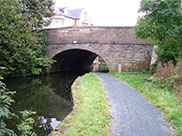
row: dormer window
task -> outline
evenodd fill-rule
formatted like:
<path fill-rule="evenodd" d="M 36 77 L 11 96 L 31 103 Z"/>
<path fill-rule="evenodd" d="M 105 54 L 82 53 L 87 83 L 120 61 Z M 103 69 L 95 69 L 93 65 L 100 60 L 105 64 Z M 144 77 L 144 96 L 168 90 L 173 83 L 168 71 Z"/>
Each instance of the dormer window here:
<path fill-rule="evenodd" d="M 64 14 L 64 9 L 62 8 L 61 7 L 60 12 Z"/>

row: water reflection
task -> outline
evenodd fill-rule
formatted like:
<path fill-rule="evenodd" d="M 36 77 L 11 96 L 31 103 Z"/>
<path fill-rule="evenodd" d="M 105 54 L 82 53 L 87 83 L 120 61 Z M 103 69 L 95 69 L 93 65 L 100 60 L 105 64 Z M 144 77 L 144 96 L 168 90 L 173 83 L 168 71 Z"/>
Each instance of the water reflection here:
<path fill-rule="evenodd" d="M 54 129 L 55 129 L 58 124 L 69 114 L 72 109 L 73 104 L 72 99 L 71 86 L 77 75 L 70 74 L 66 73 L 59 73 L 55 74 L 52 74 L 48 76 L 46 76 L 30 78 L 14 79 L 7 82 L 7 87 L 11 90 L 17 91 L 14 98 L 16 102 L 13 106 L 15 112 L 18 113 L 18 111 L 26 110 L 30 110 L 35 111 L 37 113 L 35 118 L 36 122 L 34 128 L 38 134 L 39 136 L 43 136 L 47 135 Z M 13 127 L 17 121 L 13 121 L 15 122 L 11 122 L 10 126 Z"/>

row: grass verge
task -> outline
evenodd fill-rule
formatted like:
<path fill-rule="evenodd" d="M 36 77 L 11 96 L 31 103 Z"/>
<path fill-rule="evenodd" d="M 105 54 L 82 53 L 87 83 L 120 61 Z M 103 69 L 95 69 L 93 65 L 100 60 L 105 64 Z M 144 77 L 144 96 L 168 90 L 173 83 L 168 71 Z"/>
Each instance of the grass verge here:
<path fill-rule="evenodd" d="M 171 125 L 170 128 L 175 130 L 176 134 L 177 135 L 181 136 L 182 134 L 182 99 L 179 99 L 174 92 L 173 92 L 169 90 L 165 90 L 155 85 L 150 82 L 145 81 L 144 78 L 150 76 L 146 73 L 138 72 L 124 72 L 119 74 L 116 72 L 110 72 L 109 74 L 114 76 L 119 79 L 123 81 L 126 81 L 129 85 L 133 87 L 139 92 L 155 106 L 159 108 L 163 114 L 163 119 L 165 120 Z"/>
<path fill-rule="evenodd" d="M 74 109 L 72 113 L 61 123 L 58 126 L 55 132 L 50 135 L 51 136 L 55 136 L 59 135 L 66 136 L 107 136 L 110 130 L 109 127 L 110 122 L 111 118 L 109 110 L 109 106 L 106 99 L 106 94 L 103 89 L 100 81 L 93 73 L 89 73 L 89 74 L 84 75 L 81 80 L 78 88 L 76 92 L 74 88 L 72 93 L 73 93 L 74 105 Z"/>

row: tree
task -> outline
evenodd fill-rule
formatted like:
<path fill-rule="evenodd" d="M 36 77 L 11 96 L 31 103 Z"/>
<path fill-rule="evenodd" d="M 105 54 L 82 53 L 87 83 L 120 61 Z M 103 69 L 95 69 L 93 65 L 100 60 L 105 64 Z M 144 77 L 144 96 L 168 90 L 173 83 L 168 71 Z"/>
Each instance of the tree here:
<path fill-rule="evenodd" d="M 45 56 L 45 44 L 46 46 L 45 32 L 41 29 L 49 23 L 44 19 L 52 15 L 50 8 L 52 4 L 51 0 L 0 0 L 0 66 L 6 67 L 7 69 L 5 72 L 1 73 L 4 76 L 25 76 L 35 74 L 39 74 L 43 72 L 44 68 L 49 66 L 53 62 L 46 57 Z"/>
<path fill-rule="evenodd" d="M 157 53 L 158 55 L 159 60 L 165 63 L 172 59 L 175 64 L 180 55 L 182 55 L 182 0 L 142 0 L 141 2 L 141 6 L 139 10 L 139 12 L 144 14 L 143 17 L 139 18 L 137 24 L 134 28 L 136 36 L 143 39 L 149 39 L 150 43 L 153 45 L 158 45 Z"/>

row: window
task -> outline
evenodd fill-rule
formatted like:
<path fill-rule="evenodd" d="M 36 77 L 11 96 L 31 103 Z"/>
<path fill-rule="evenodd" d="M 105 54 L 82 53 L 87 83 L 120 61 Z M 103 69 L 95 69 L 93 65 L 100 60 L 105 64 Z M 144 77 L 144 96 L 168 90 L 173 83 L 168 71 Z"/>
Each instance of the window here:
<path fill-rule="evenodd" d="M 51 25 L 51 27 L 63 27 L 64 25 L 64 20 L 60 19 L 59 20 L 57 19 L 53 19 Z"/>

